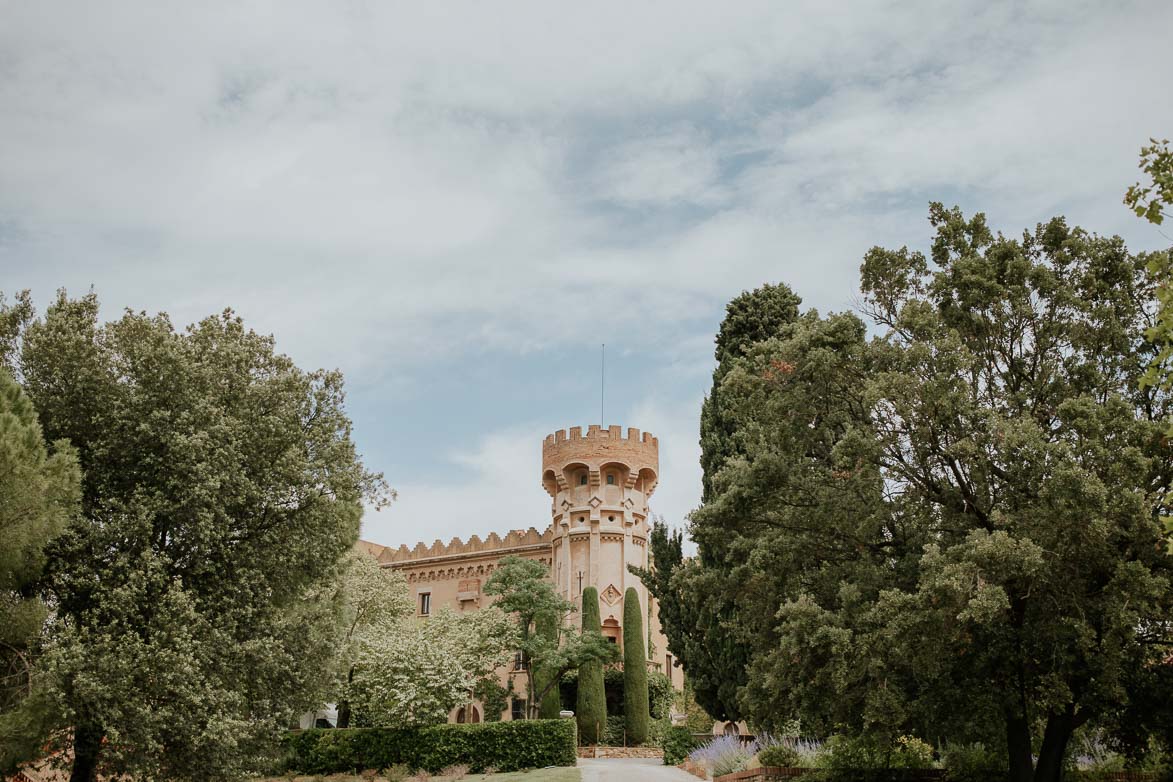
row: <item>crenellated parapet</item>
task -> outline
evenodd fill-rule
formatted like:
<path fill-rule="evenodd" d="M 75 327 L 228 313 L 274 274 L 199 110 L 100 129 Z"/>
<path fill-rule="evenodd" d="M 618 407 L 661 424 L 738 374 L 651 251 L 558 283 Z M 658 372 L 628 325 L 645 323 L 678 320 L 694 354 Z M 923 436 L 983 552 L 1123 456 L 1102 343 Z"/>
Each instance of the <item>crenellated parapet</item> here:
<path fill-rule="evenodd" d="M 577 485 L 596 487 L 617 475 L 628 490 L 638 488 L 645 498 L 651 494 L 658 480 L 658 439 L 649 433 L 632 427 L 625 430 L 616 424 L 606 428 L 591 424 L 584 435 L 581 427 L 572 427 L 568 430 L 559 430 L 545 437 L 542 449 L 543 486 L 552 497 Z"/>
<path fill-rule="evenodd" d="M 552 528 L 548 527 L 540 534 L 535 527 L 531 527 L 526 530 L 513 530 L 502 537 L 495 532 L 491 533 L 483 540 L 474 534 L 466 542 L 455 536 L 446 544 L 439 540 L 435 540 L 430 547 L 421 542 L 411 548 L 401 544 L 397 549 L 385 548 L 378 557 L 379 563 L 387 565 L 396 565 L 409 562 L 447 557 L 466 556 L 481 554 L 506 555 L 510 550 L 550 544 L 553 538 Z"/>

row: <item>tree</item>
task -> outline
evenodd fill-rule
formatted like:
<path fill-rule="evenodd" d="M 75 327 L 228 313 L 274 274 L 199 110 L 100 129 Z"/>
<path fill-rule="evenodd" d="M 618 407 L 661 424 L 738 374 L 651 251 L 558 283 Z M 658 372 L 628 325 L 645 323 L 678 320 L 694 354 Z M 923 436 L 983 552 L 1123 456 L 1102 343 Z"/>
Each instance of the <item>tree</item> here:
<path fill-rule="evenodd" d="M 544 719 L 556 719 L 560 717 L 561 705 L 559 694 L 559 687 L 563 674 L 556 669 L 552 668 L 548 659 L 543 659 L 540 667 L 535 661 L 534 682 L 534 691 L 540 694 L 537 705 L 537 716 Z M 559 618 L 545 613 L 535 620 L 535 633 L 545 644 L 555 649 L 559 647 L 562 623 Z"/>
<path fill-rule="evenodd" d="M 509 556 L 502 559 L 485 585 L 484 592 L 497 597 L 494 605 L 515 618 L 517 644 L 526 674 L 527 718 L 533 718 L 541 714 L 541 704 L 552 692 L 554 701 L 558 701 L 558 685 L 563 675 L 587 663 L 597 661 L 601 664 L 614 659 L 615 650 L 598 631 L 574 636 L 561 633 L 568 615 L 574 611 L 574 605 L 558 594 L 549 578 L 548 567 L 539 562 L 515 556 Z"/>
<path fill-rule="evenodd" d="M 335 599 L 340 559 L 356 540 L 364 500 L 380 502 L 386 487 L 357 457 L 343 406 L 342 377 L 336 372 L 305 372 L 274 350 L 273 339 L 248 330 L 229 310 L 177 333 L 166 316 L 127 312 L 118 320 L 101 325 L 94 294 L 71 301 L 63 291 L 41 319 L 28 322 L 10 360 L 39 414 L 46 439 L 68 439 L 77 449 L 83 471 L 81 517 L 50 545 L 47 553 L 56 614 L 42 668 L 73 755 L 72 780 L 90 782 L 100 773 L 148 778 L 218 778 L 238 775 L 263 764 L 281 728 L 324 698 L 337 641 L 340 606 Z"/>
<path fill-rule="evenodd" d="M 861 266 L 865 307 L 883 336 L 867 343 L 863 326 L 853 316 L 805 317 L 788 337 L 760 345 L 729 372 L 721 390 L 743 435 L 747 456 L 722 471 L 719 499 L 694 515 L 694 524 L 730 524 L 726 546 L 744 561 L 742 601 L 727 626 L 752 645 L 751 675 L 739 698 L 755 721 L 799 715 L 812 729 L 964 739 L 987 724 L 998 727 L 1012 780 L 1058 780 L 1072 731 L 1085 724 L 1114 730 L 1130 702 L 1153 702 L 1149 678 L 1136 673 L 1164 665 L 1171 642 L 1171 564 L 1161 524 L 1173 465 L 1163 431 L 1170 410 L 1167 392 L 1140 383 L 1154 346 L 1141 338 L 1154 302 L 1154 284 L 1144 270 L 1154 255 L 1131 255 L 1118 238 L 1097 238 L 1056 218 L 1017 239 L 992 234 L 981 214 L 970 219 L 934 203 L 929 217 L 936 230 L 931 260 L 910 250 L 871 249 Z M 774 617 L 762 634 L 761 616 Z"/>
<path fill-rule="evenodd" d="M 606 699 L 603 672 L 603 663 L 600 659 L 584 662 L 578 669 L 578 681 L 576 711 L 576 717 L 580 741 L 589 744 L 598 744 L 606 724 Z M 582 638 L 601 637 L 601 620 L 598 593 L 596 587 L 586 587 L 582 593 L 582 621 L 581 634 Z"/>
<path fill-rule="evenodd" d="M 354 676 L 348 692 L 355 711 L 364 724 L 383 727 L 422 726 L 443 723 L 457 706 L 468 703 L 475 689 L 512 659 L 515 640 L 515 625 L 502 610 L 491 606 L 475 612 L 457 613 L 446 607 L 421 622 L 412 617 L 398 619 L 386 632 L 371 633 L 362 638 Z"/>
<path fill-rule="evenodd" d="M 343 694 L 338 703 L 338 728 L 350 727 L 351 707 L 345 692 L 352 684 L 363 641 L 373 636 L 382 636 L 394 633 L 400 620 L 410 615 L 413 607 L 408 591 L 406 580 L 400 572 L 380 566 L 373 556 L 353 548 L 347 556 L 345 569 L 340 586 L 343 603 L 343 623 L 344 633 L 339 654 L 339 671 L 344 678 L 341 688 Z"/>
<path fill-rule="evenodd" d="M 1168 254 L 1155 254 L 1149 262 L 1148 271 L 1159 282 L 1156 293 L 1159 304 L 1156 321 L 1146 329 L 1145 336 L 1159 348 L 1149 366 L 1143 382 L 1169 391 L 1173 386 L 1173 267 Z M 1137 215 L 1156 225 L 1161 225 L 1168 215 L 1164 209 L 1173 206 L 1173 153 L 1167 140 L 1150 139 L 1151 145 L 1141 149 L 1140 167 L 1150 179 L 1150 185 L 1135 184 L 1127 191 L 1125 202 Z M 1173 437 L 1173 422 L 1166 431 Z"/>
<path fill-rule="evenodd" d="M 53 444 L 52 454 L 47 448 L 32 404 L 6 369 L 0 368 L 0 539 L 4 540 L 0 550 L 0 775 L 13 770 L 17 762 L 37 750 L 40 699 L 33 695 L 35 662 L 49 611 L 44 599 L 45 546 L 75 520 L 80 502 L 80 472 L 75 452 L 64 440 Z"/>
<path fill-rule="evenodd" d="M 635 569 L 659 604 L 661 621 L 670 649 L 688 670 L 698 702 L 718 719 L 740 719 L 743 713 L 736 695 L 745 684 L 750 651 L 742 635 L 729 631 L 744 589 L 744 556 L 730 553 L 739 520 L 724 517 L 720 525 L 698 522 L 694 511 L 689 533 L 698 546 L 697 560 L 683 563 L 677 542 L 653 530 L 651 545 L 656 575 Z M 715 367 L 712 388 L 701 409 L 701 431 L 702 499 L 705 504 L 716 502 L 724 490 L 721 476 L 730 466 L 746 459 L 744 422 L 735 418 L 735 400 L 725 400 L 725 381 L 729 372 L 756 345 L 789 332 L 798 318 L 801 300 L 787 285 L 765 285 L 730 301 L 715 341 Z"/>
<path fill-rule="evenodd" d="M 647 740 L 649 728 L 649 708 L 647 662 L 644 645 L 643 612 L 635 587 L 629 587 L 625 592 L 623 613 L 624 695 L 624 721 L 627 738 L 632 744 L 641 744 Z"/>

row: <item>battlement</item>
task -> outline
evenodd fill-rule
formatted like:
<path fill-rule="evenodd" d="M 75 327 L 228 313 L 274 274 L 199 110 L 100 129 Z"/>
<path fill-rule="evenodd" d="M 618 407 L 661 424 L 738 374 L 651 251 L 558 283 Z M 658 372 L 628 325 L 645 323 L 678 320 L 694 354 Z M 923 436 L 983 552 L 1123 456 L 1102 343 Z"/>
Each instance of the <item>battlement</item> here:
<path fill-rule="evenodd" d="M 437 538 L 430 547 L 419 541 L 412 549 L 404 544 L 395 549 L 385 547 L 377 558 L 381 564 L 389 565 L 448 556 L 506 553 L 510 550 L 539 545 L 549 545 L 553 539 L 553 532 L 550 526 L 541 534 L 533 526 L 525 530 L 519 529 L 511 530 L 503 538 L 495 532 L 490 533 L 483 541 L 475 533 L 466 542 L 457 537 L 452 538 L 446 545 Z"/>
<path fill-rule="evenodd" d="M 658 439 L 649 433 L 633 427 L 627 429 L 625 437 L 622 427 L 615 425 L 606 428 L 591 424 L 584 435 L 581 427 L 573 427 L 547 435 L 543 442 L 542 453 L 542 484 L 551 497 L 566 487 L 571 479 L 567 470 L 588 470 L 588 485 L 597 486 L 602 479 L 601 470 L 608 465 L 618 466 L 628 489 L 637 488 L 649 496 L 658 479 Z"/>
<path fill-rule="evenodd" d="M 543 450 L 558 443 L 571 442 L 578 440 L 589 441 L 602 441 L 613 442 L 623 440 L 631 442 L 637 441 L 658 447 L 658 439 L 647 432 L 641 432 L 638 428 L 628 427 L 625 438 L 622 426 L 612 425 L 604 429 L 599 425 L 591 424 L 585 436 L 582 432 L 582 427 L 572 427 L 560 430 L 546 436 L 543 445 Z"/>

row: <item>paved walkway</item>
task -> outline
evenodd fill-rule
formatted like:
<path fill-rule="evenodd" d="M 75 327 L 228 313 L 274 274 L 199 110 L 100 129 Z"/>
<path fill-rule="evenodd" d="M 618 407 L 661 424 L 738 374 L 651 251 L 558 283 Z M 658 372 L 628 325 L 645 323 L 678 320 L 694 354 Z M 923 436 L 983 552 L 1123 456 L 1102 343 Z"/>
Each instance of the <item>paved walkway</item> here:
<path fill-rule="evenodd" d="M 581 771 L 582 782 L 641 782 L 645 780 L 653 780 L 659 782 L 698 782 L 695 777 L 675 767 L 663 766 L 661 759 L 579 759 L 578 767 Z"/>

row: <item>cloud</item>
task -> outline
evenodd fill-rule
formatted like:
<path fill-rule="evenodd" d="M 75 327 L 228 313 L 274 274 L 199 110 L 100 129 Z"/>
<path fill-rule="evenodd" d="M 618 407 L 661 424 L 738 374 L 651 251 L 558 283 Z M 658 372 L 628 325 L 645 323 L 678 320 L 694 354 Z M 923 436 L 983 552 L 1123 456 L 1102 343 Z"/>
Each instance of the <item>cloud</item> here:
<path fill-rule="evenodd" d="M 665 429 L 664 511 L 682 518 L 696 492 L 693 443 L 698 400 L 706 388 L 712 336 L 725 301 L 766 281 L 785 281 L 820 310 L 851 307 L 861 256 L 870 247 L 926 244 L 925 203 L 938 199 L 989 213 L 991 225 L 1013 232 L 1059 212 L 1100 233 L 1122 232 L 1135 248 L 1153 248 L 1165 240 L 1120 205 L 1142 143 L 1173 126 L 1173 102 L 1162 100 L 1173 6 L 1159 2 L 861 2 L 846 12 L 817 2 L 520 4 L 289 3 L 186 3 L 165 1 L 109 5 L 6 2 L 0 38 L 0 265 L 6 289 L 30 287 L 42 303 L 62 284 L 77 293 L 94 285 L 111 315 L 123 307 L 169 311 L 180 324 L 232 305 L 304 365 L 342 367 L 349 380 L 360 439 L 396 419 L 441 435 L 363 440 L 374 468 L 384 465 L 404 499 L 379 524 L 417 518 L 446 536 L 514 522 L 504 503 L 537 487 L 480 459 L 523 458 L 536 419 L 553 429 L 573 424 L 574 388 L 593 385 L 591 361 L 548 377 L 553 356 L 585 355 L 601 342 L 632 349 L 656 388 L 631 388 L 624 404 L 634 426 Z M 537 408 L 498 413 L 515 394 L 470 383 L 461 399 L 431 399 L 437 373 L 515 365 L 514 387 L 556 387 Z M 503 441 L 451 432 L 454 405 L 462 422 Z M 518 527 L 546 517 L 541 503 L 518 513 Z M 451 454 L 467 441 L 474 465 Z"/>

